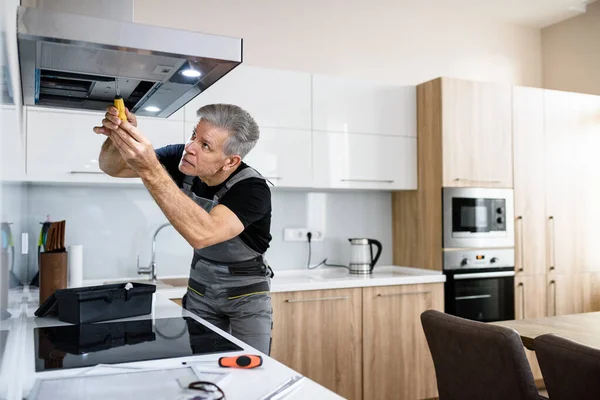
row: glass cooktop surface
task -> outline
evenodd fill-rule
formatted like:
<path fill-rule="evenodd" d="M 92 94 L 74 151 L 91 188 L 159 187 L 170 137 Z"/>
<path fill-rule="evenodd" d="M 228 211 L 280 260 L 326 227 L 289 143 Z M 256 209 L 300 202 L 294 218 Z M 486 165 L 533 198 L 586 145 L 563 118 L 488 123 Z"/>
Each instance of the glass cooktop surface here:
<path fill-rule="evenodd" d="M 115 321 L 100 323 L 34 328 L 34 334 L 36 371 L 76 368 L 92 366 L 99 364 L 113 364 L 226 352 L 239 351 L 243 349 L 190 317 L 175 317 L 151 320 Z"/>

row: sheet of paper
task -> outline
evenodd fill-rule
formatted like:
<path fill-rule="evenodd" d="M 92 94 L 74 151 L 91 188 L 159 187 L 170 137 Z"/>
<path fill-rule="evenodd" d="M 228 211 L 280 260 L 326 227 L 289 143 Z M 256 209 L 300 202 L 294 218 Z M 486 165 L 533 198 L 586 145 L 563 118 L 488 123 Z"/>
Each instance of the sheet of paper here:
<path fill-rule="evenodd" d="M 77 400 L 81 399 L 94 400 L 104 400 L 114 398 L 141 399 L 170 399 L 193 398 L 193 392 L 182 387 L 181 382 L 187 385 L 191 381 L 204 380 L 218 384 L 229 374 L 222 372 L 188 367 L 154 370 L 130 370 L 117 373 L 94 375 L 82 375 L 64 378 L 38 379 L 28 399 L 37 400 Z"/>

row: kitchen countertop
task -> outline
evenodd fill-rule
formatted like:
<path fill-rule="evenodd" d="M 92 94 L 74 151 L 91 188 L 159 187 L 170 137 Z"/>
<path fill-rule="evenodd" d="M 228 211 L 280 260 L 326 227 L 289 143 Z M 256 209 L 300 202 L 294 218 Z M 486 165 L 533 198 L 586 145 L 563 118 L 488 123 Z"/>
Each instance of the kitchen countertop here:
<path fill-rule="evenodd" d="M 101 375 L 110 372 L 132 372 L 126 369 L 111 367 L 102 367 L 91 370 L 87 368 L 78 368 L 40 372 L 35 373 L 35 361 L 33 331 L 35 327 L 69 325 L 60 321 L 55 317 L 36 318 L 33 313 L 38 307 L 38 290 L 30 291 L 26 288 L 21 290 L 11 290 L 9 304 L 12 317 L 2 322 L 1 329 L 8 332 L 5 353 L 0 366 L 0 398 L 21 399 L 28 395 L 33 387 L 37 378 L 69 377 L 84 372 L 89 375 Z M 268 393 L 290 378 L 300 374 L 271 358 L 263 354 L 263 366 L 252 370 L 219 369 L 231 373 L 220 385 L 228 400 L 257 399 Z M 233 352 L 127 363 L 127 367 L 150 368 L 160 368 L 181 367 L 181 361 L 215 360 L 221 355 L 231 355 L 247 353 L 258 354 L 259 352 L 211 324 L 183 309 L 160 293 L 154 293 L 152 313 L 148 315 L 117 320 L 119 321 L 176 317 L 187 316 L 191 317 L 243 348 L 241 352 Z M 306 377 L 301 384 L 288 395 L 285 399 L 305 399 L 309 398 L 328 399 L 341 399 L 341 397 Z M 127 384 L 119 388 L 129 398 L 135 398 L 135 393 L 127 393 Z"/>
<path fill-rule="evenodd" d="M 320 268 L 313 270 L 299 270 L 275 271 L 275 275 L 271 282 L 271 293 L 280 292 L 314 290 L 350 288 L 364 287 L 430 283 L 445 283 L 445 275 L 440 271 L 397 266 L 380 266 L 374 268 L 373 273 L 369 275 L 354 275 L 349 273 L 347 269 L 339 267 Z M 182 298 L 187 290 L 186 286 L 171 286 L 157 283 L 157 292 L 171 299 Z M 110 280 L 87 280 L 83 282 L 85 286 L 101 284 L 111 281 Z M 171 276 L 167 277 L 159 277 L 158 281 L 162 279 L 187 278 L 187 276 Z M 127 278 L 122 278 L 114 281 L 124 282 Z M 137 277 L 130 280 L 142 281 Z"/>

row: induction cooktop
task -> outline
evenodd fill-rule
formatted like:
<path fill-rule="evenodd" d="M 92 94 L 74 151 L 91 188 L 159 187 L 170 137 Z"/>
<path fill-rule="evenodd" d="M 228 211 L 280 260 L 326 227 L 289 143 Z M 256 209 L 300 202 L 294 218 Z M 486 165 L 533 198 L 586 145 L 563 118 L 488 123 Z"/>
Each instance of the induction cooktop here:
<path fill-rule="evenodd" d="M 190 317 L 174 317 L 170 318 L 136 320 L 34 328 L 34 334 L 36 371 L 40 371 L 86 367 L 101 364 L 113 364 L 226 352 L 240 351 L 242 348 Z"/>

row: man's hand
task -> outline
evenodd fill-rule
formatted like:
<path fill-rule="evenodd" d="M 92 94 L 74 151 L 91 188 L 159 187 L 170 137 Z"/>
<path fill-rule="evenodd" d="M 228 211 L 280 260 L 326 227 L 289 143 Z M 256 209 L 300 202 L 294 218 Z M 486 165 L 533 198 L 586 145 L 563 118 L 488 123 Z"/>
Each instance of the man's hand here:
<path fill-rule="evenodd" d="M 107 121 L 109 116 L 118 116 L 118 112 L 117 108 L 111 105 L 107 107 L 106 111 L 105 118 L 102 122 L 103 124 Z M 129 112 L 128 108 L 124 109 L 129 123 L 135 127 L 137 127 L 137 119 L 135 114 Z M 98 134 L 103 134 L 109 137 L 111 132 L 110 130 L 104 128 L 104 126 L 97 126 L 93 128 L 94 132 Z"/>
<path fill-rule="evenodd" d="M 110 106 L 102 122 L 102 127 L 93 128 L 95 132 L 105 134 L 109 137 L 121 155 L 126 164 L 142 178 L 144 173 L 152 170 L 160 165 L 153 147 L 149 140 L 137 129 L 137 121 L 134 115 L 125 110 L 129 121 L 121 121 L 118 117 L 118 113 L 117 109 Z"/>

